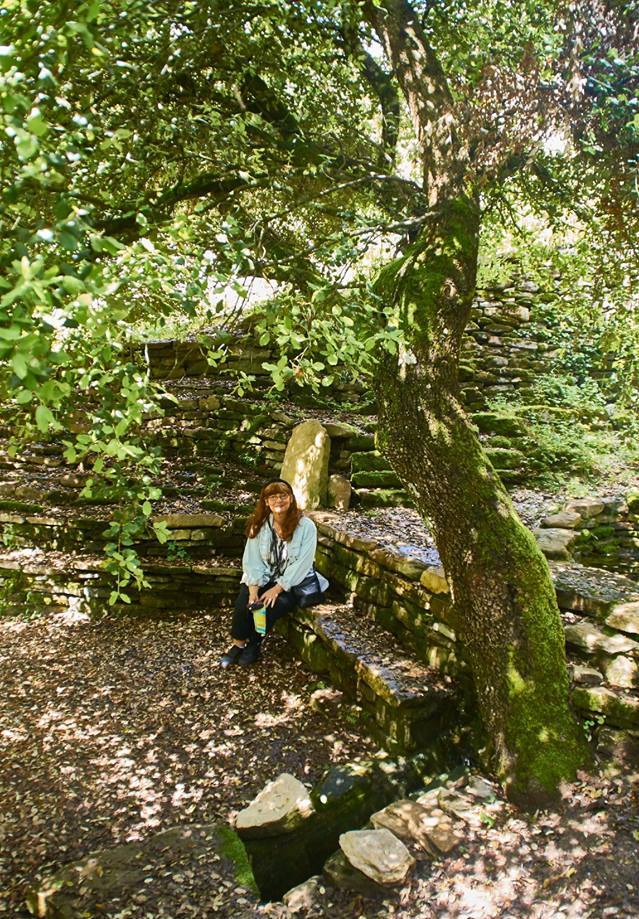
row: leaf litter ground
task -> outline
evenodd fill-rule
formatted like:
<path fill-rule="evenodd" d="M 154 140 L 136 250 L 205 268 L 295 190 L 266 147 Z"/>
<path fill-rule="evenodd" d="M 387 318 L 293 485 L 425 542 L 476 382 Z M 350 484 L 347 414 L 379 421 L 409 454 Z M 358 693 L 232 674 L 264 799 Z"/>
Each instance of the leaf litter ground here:
<path fill-rule="evenodd" d="M 0 868 L 1 876 L 0 915 L 21 916 L 25 886 L 41 876 L 96 849 L 142 837 L 180 823 L 208 823 L 227 820 L 277 774 L 286 771 L 311 784 L 331 762 L 346 762 L 377 749 L 350 721 L 348 708 L 327 717 L 309 708 L 309 697 L 319 683 L 298 662 L 285 658 L 283 639 L 271 635 L 264 661 L 252 668 L 223 671 L 217 663 L 228 643 L 227 626 L 218 616 L 202 615 L 158 621 L 129 619 L 92 622 L 55 616 L 30 621 L 1 621 L 0 673 L 4 689 L 0 707 Z"/>
<path fill-rule="evenodd" d="M 0 675 L 5 689 L 0 704 L 0 870 L 2 877 L 0 916 L 27 917 L 22 905 L 26 887 L 67 863 L 108 845 L 145 838 L 172 825 L 227 821 L 276 775 L 286 770 L 311 785 L 331 762 L 343 762 L 371 754 L 375 746 L 352 724 L 348 707 L 325 716 L 308 707 L 317 679 L 287 657 L 283 640 L 272 636 L 265 661 L 252 669 L 223 671 L 216 664 L 228 641 L 219 616 L 182 616 L 163 621 L 110 619 L 94 622 L 57 615 L 29 621 L 1 621 Z M 385 902 L 366 901 L 330 887 L 307 909 L 307 917 L 379 917 L 393 915 L 407 919 L 549 919 L 561 916 L 577 919 L 639 916 L 639 741 L 624 764 L 608 775 L 586 776 L 566 788 L 559 810 L 527 816 L 509 808 L 495 825 L 469 831 L 464 845 L 439 863 L 420 857 L 411 879 Z M 258 907 L 238 894 L 234 906 L 222 914 L 210 908 L 220 898 L 210 869 L 176 872 L 160 865 L 162 896 L 154 900 L 152 886 L 128 910 L 102 913 L 110 919 L 180 919 L 184 917 L 289 915 L 281 903 Z"/>

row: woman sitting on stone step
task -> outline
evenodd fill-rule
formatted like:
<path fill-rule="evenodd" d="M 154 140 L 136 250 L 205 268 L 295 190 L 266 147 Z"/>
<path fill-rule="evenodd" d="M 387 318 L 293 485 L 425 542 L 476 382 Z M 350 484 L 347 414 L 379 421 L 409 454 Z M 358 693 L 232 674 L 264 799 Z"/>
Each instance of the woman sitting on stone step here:
<path fill-rule="evenodd" d="M 246 531 L 247 541 L 242 560 L 243 574 L 240 591 L 236 600 L 231 630 L 233 644 L 221 660 L 221 666 L 225 668 L 236 663 L 244 666 L 255 663 L 259 659 L 261 640 L 277 620 L 299 605 L 311 605 L 321 599 L 321 594 L 328 588 L 328 581 L 313 569 L 317 540 L 316 526 L 298 507 L 292 488 L 288 482 L 280 479 L 270 482 L 262 489 L 255 509 L 248 521 Z"/>

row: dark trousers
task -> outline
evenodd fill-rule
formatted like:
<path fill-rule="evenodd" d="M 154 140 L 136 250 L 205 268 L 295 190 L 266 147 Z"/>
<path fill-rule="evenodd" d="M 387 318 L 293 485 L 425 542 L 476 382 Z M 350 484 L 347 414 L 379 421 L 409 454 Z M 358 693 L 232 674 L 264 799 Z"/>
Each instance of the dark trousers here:
<path fill-rule="evenodd" d="M 247 585 L 241 584 L 239 593 L 235 602 L 231 631 L 232 639 L 254 641 L 260 638 L 254 627 L 252 611 L 248 609 L 248 600 L 249 594 Z M 266 608 L 266 629 L 268 633 L 276 621 L 296 607 L 297 603 L 295 596 L 291 591 L 283 591 L 278 597 L 274 605 Z M 260 588 L 260 595 L 274 585 L 276 581 L 272 581 Z"/>

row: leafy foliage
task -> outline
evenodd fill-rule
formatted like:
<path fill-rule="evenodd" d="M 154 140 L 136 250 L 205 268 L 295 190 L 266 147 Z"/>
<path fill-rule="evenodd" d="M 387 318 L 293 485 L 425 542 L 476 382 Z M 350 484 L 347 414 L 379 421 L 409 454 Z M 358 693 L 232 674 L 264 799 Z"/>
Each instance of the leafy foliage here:
<path fill-rule="evenodd" d="M 256 321 L 261 341 L 275 344 L 279 354 L 269 368 L 278 391 L 291 381 L 329 389 L 336 373 L 371 374 L 379 355 L 403 347 L 397 316 L 373 294 L 372 275 L 420 233 L 430 217 L 418 145 L 408 136 L 410 119 L 357 2 L 254 0 L 242 4 L 128 0 L 92 0 L 72 5 L 54 0 L 7 0 L 0 13 L 5 44 L 0 49 L 0 96 L 5 137 L 0 159 L 4 203 L 0 223 L 0 389 L 14 422 L 15 448 L 29 438 L 55 437 L 63 444 L 67 463 L 91 470 L 86 499 L 110 499 L 120 506 L 109 533 L 110 566 L 120 579 L 114 597 L 142 578 L 132 544 L 149 526 L 160 458 L 144 438 L 143 419 L 161 412 L 162 389 L 151 381 L 136 344 L 149 330 L 233 325 L 241 312 L 249 277 L 263 277 L 279 285 L 278 294 L 262 307 Z M 497 240 L 518 201 L 562 225 L 579 206 L 582 235 L 567 248 L 549 246 L 569 281 L 588 265 L 594 296 L 583 294 L 574 315 L 587 313 L 630 392 L 637 372 L 635 338 L 628 337 L 627 262 L 617 258 L 632 209 L 636 130 L 635 58 L 624 13 L 616 13 L 603 32 L 588 25 L 589 9 L 571 20 L 556 3 L 449 2 L 417 5 L 424 28 L 446 72 L 466 125 L 470 181 L 484 201 L 488 233 Z M 570 149 L 550 159 L 542 145 L 566 122 L 577 125 Z M 577 93 L 569 92 L 575 72 L 585 75 Z M 519 250 L 534 251 L 532 230 Z M 238 298 L 232 309 L 223 293 L 231 288 Z M 224 360 L 224 347 L 215 347 L 210 360 Z M 588 253 L 593 230 L 600 245 Z M 624 170 L 613 172 L 621 150 Z"/>

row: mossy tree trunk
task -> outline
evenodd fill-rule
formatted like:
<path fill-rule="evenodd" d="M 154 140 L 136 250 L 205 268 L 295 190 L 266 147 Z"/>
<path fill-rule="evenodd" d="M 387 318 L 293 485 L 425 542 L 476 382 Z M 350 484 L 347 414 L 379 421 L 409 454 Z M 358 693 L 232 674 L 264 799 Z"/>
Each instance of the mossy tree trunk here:
<path fill-rule="evenodd" d="M 418 509 L 431 523 L 459 616 L 459 636 L 472 674 L 480 716 L 489 739 L 495 767 L 512 798 L 536 804 L 553 795 L 560 781 L 571 777 L 586 758 L 585 743 L 568 705 L 568 684 L 563 633 L 548 566 L 531 533 L 522 525 L 459 400 L 457 377 L 459 347 L 474 288 L 477 229 L 476 209 L 472 203 L 458 201 L 445 220 L 381 274 L 379 288 L 406 321 L 406 346 L 398 357 L 382 358 L 377 384 L 380 446 L 415 499 Z"/>
<path fill-rule="evenodd" d="M 441 68 L 407 0 L 382 0 L 364 4 L 368 19 L 378 33 L 407 101 L 424 157 L 424 187 L 432 210 L 414 242 L 379 274 L 378 291 L 403 336 L 398 355 L 381 354 L 377 382 L 380 445 L 432 528 L 460 618 L 459 633 L 473 678 L 480 715 L 489 739 L 495 768 L 513 798 L 534 803 L 553 795 L 562 779 L 571 778 L 588 757 L 584 738 L 570 710 L 563 632 L 549 569 L 531 533 L 522 525 L 499 478 L 483 450 L 459 399 L 458 372 L 461 343 L 475 290 L 480 217 L 459 117 Z"/>

